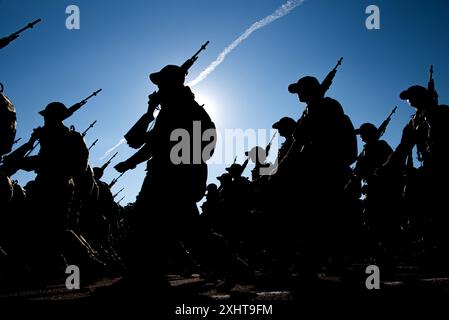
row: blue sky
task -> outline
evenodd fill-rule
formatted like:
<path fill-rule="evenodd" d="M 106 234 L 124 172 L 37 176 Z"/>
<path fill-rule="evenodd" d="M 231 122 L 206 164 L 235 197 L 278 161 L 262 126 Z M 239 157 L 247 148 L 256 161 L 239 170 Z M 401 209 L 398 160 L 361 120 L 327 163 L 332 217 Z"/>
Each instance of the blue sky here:
<path fill-rule="evenodd" d="M 104 1 L 0 0 L 0 36 L 6 36 L 38 17 L 43 19 L 33 30 L 28 30 L 9 46 L 0 51 L 0 80 L 5 86 L 5 92 L 14 103 L 18 113 L 18 136 L 28 140 L 33 128 L 42 125 L 42 118 L 36 113 L 52 101 L 61 101 L 69 106 L 99 88 L 104 88 L 102 93 L 66 122 L 82 132 L 94 119 L 99 121 L 86 137 L 88 146 L 98 137 L 100 142 L 92 149 L 90 159 L 93 166 L 100 165 L 106 160 L 100 160 L 104 153 L 115 144 L 146 109 L 147 96 L 157 88 L 148 81 L 148 74 L 158 70 L 167 64 L 181 64 L 207 40 L 211 42 L 190 71 L 189 80 L 193 78 L 212 62 L 220 52 L 254 22 L 270 14 L 285 1 L 279 0 L 253 1 Z M 192 89 L 211 114 L 219 130 L 238 128 L 269 129 L 273 123 L 283 116 L 299 117 L 304 107 L 287 90 L 288 84 L 305 75 L 313 75 L 322 80 L 341 55 L 344 59 L 328 95 L 340 101 L 356 126 L 369 121 L 379 125 L 395 105 L 399 107 L 384 137 L 394 147 L 398 144 L 403 127 L 414 111 L 399 99 L 399 92 L 413 84 L 427 85 L 429 65 L 434 64 L 436 86 L 442 103 L 448 103 L 449 75 L 447 56 L 449 49 L 449 2 L 444 0 L 422 1 L 405 1 L 307 0 L 289 14 L 266 27 L 258 30 L 227 56 L 224 62 L 207 78 Z M 123 187 L 124 202 L 134 201 L 143 180 L 145 165 L 124 175 L 114 188 L 115 193 Z M 365 25 L 365 7 L 375 3 L 380 9 L 381 30 L 366 30 Z M 67 30 L 65 8 L 71 4 L 79 5 L 81 13 L 81 30 Z M 228 163 L 210 165 L 210 182 L 215 182 Z M 135 151 L 124 144 L 118 148 L 117 162 L 126 158 Z M 14 177 L 24 184 L 33 174 L 19 173 Z M 110 167 L 103 179 L 108 182 L 118 174 Z M 244 154 L 238 154 L 238 162 L 244 162 Z"/>

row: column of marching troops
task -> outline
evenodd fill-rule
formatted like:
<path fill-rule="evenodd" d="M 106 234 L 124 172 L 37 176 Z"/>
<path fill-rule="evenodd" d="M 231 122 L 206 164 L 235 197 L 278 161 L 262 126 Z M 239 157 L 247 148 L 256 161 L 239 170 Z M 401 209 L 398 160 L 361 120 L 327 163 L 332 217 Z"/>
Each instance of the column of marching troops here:
<path fill-rule="evenodd" d="M 29 141 L 11 152 L 15 137 L 16 121 L 15 107 L 5 95 L 1 94 L 1 116 L 2 132 L 1 149 L 2 161 L 0 165 L 1 193 L 0 241 L 1 255 L 0 278 L 3 284 L 35 281 L 50 281 L 60 279 L 62 271 L 70 264 L 83 264 L 94 273 L 121 266 L 122 262 L 117 252 L 120 235 L 125 233 L 125 227 L 121 214 L 123 210 L 115 200 L 110 188 L 117 182 L 117 178 L 108 184 L 101 180 L 105 170 L 115 155 L 102 166 L 92 168 L 88 162 L 89 151 L 84 142 L 83 135 L 64 125 L 63 120 L 68 117 L 70 108 L 59 102 L 52 102 L 39 113 L 43 118 L 44 125 L 34 130 Z M 11 177 L 20 169 L 37 173 L 35 178 L 22 187 Z M 38 155 L 30 155 L 38 143 L 40 149 Z"/>
<path fill-rule="evenodd" d="M 275 165 L 265 162 L 271 146 L 254 148 L 246 153 L 247 159 L 243 165 L 234 162 L 218 179 L 221 185 L 209 184 L 206 189 L 208 159 L 213 155 L 213 149 L 199 162 L 174 163 L 171 155 L 176 142 L 170 137 L 175 129 L 183 128 L 194 137 L 192 123 L 200 121 L 202 130 L 215 130 L 215 125 L 203 107 L 198 104 L 190 88 L 184 85 L 186 73 L 208 42 L 181 66 L 169 65 L 149 77 L 159 90 L 149 96 L 148 111 L 125 136 L 129 145 L 139 150 L 131 157 L 115 166 L 116 171 L 123 173 L 147 160 L 147 175 L 132 210 L 124 210 L 116 204 L 109 185 L 100 180 L 111 159 L 103 166 L 92 169 L 89 163 L 89 151 L 83 140 L 84 135 L 65 125 L 64 121 L 85 103 L 87 98 L 69 108 L 59 102 L 51 102 L 40 112 L 45 124 L 34 130 L 28 142 L 11 152 L 15 140 L 16 118 L 14 106 L 4 94 L 0 95 L 0 154 L 2 158 L 0 169 L 0 281 L 59 278 L 68 264 L 78 264 L 96 276 L 115 270 L 134 287 L 146 281 L 158 281 L 169 272 L 202 272 L 214 279 L 224 279 L 232 282 L 252 279 L 257 270 L 271 275 L 277 283 L 289 283 L 293 274 L 308 283 L 314 282 L 321 271 L 343 273 L 354 264 L 377 264 L 387 273 L 394 274 L 396 265 L 411 264 L 426 270 L 448 270 L 449 264 L 446 254 L 449 247 L 447 204 L 448 179 L 449 107 L 439 104 L 432 73 L 427 88 L 415 84 L 399 94 L 417 111 L 404 128 L 400 143 L 394 150 L 381 138 L 392 115 L 378 127 L 368 122 L 356 129 L 339 102 L 325 95 L 331 84 L 341 60 L 322 82 L 311 76 L 302 77 L 287 88 L 306 106 L 299 120 L 284 117 L 272 125 L 285 140 L 280 148 Z M 22 188 L 10 178 L 20 169 L 37 172 L 37 177 Z M 251 180 L 241 175 L 251 160 L 254 164 Z M 357 134 L 364 143 L 363 151 L 358 155 Z M 38 142 L 40 146 L 38 156 L 29 155 Z M 200 215 L 196 204 L 206 195 Z M 191 145 L 189 155 L 191 161 L 195 150 Z M 420 165 L 415 167 L 415 148 Z M 161 109 L 156 119 L 152 115 L 157 108 Z M 147 272 L 156 276 L 141 278 Z M 148 131 L 148 125 L 154 121 L 154 127 Z M 202 141 L 202 151 L 209 146 Z"/>

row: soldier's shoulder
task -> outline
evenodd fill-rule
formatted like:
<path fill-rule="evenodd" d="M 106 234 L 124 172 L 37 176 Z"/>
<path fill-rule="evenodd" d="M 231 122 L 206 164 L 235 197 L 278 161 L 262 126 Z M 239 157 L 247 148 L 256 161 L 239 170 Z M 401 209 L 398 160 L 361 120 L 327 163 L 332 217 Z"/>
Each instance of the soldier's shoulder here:
<path fill-rule="evenodd" d="M 74 139 L 83 139 L 83 138 L 82 134 L 75 130 L 70 129 L 69 132 L 70 136 Z"/>
<path fill-rule="evenodd" d="M 340 113 L 344 113 L 343 108 L 339 102 L 335 99 L 328 97 L 324 97 L 321 102 L 325 107 L 327 110 Z"/>

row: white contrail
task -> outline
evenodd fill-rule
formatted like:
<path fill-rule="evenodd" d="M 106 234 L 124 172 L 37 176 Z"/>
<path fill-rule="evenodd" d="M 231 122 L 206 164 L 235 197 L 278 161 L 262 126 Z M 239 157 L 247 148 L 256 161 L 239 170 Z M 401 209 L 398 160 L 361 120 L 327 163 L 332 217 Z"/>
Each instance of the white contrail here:
<path fill-rule="evenodd" d="M 99 160 L 103 160 L 104 159 L 117 148 L 126 141 L 123 137 L 116 145 L 106 151 L 104 154 Z"/>
<path fill-rule="evenodd" d="M 190 86 L 194 86 L 207 77 L 210 73 L 214 71 L 216 67 L 222 63 L 227 55 L 255 31 L 259 29 L 268 25 L 274 21 L 286 15 L 298 6 L 302 4 L 306 0 L 289 0 L 277 9 L 271 14 L 260 20 L 254 23 L 242 34 L 221 52 L 216 59 L 193 80 L 186 85 Z"/>

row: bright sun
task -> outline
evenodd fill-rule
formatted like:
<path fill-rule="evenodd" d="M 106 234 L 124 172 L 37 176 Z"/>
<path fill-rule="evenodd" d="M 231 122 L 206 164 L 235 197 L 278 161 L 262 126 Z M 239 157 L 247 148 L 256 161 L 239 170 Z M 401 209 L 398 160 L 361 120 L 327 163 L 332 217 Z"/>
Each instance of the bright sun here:
<path fill-rule="evenodd" d="M 212 98 L 207 95 L 198 93 L 195 93 L 195 99 L 200 105 L 204 105 L 205 110 L 208 112 L 212 120 L 212 121 L 216 122 L 220 120 L 222 115 L 221 114 L 219 107 L 216 102 L 216 100 Z"/>

